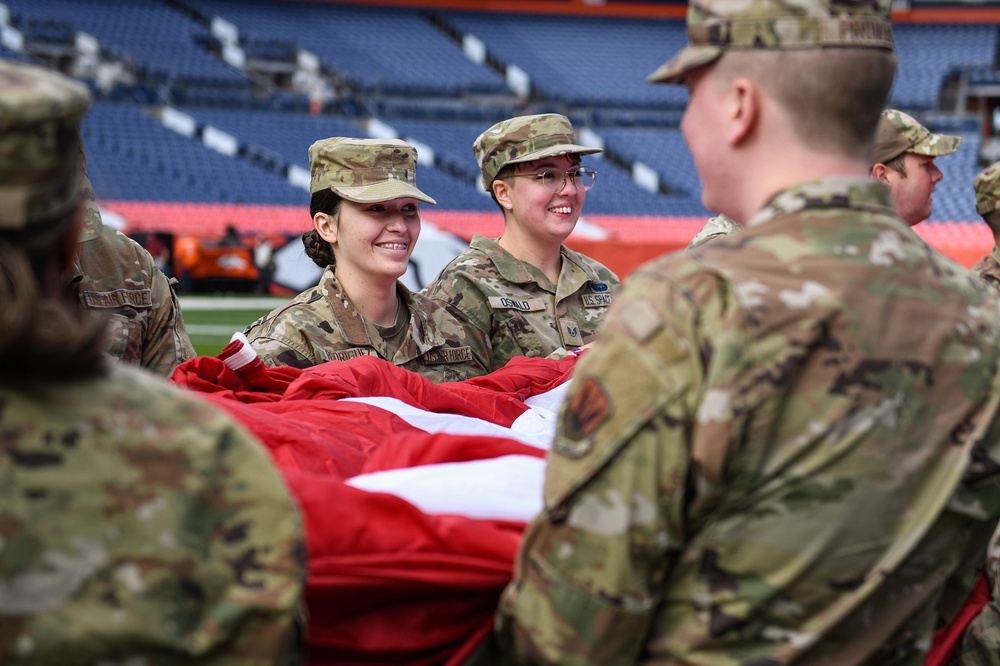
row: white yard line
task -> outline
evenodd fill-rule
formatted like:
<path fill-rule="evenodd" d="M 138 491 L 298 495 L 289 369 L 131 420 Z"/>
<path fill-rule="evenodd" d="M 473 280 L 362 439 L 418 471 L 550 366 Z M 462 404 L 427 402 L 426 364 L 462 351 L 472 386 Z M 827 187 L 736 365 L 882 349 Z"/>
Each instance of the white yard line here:
<path fill-rule="evenodd" d="M 211 336 L 213 337 L 230 336 L 237 331 L 231 327 L 223 325 L 218 325 L 186 324 L 185 328 L 189 336 Z M 242 327 L 238 330 L 242 332 Z"/>
<path fill-rule="evenodd" d="M 247 310 L 272 309 L 288 302 L 289 298 L 277 297 L 252 297 L 246 298 L 199 296 L 179 296 L 181 311 L 208 310 Z"/>

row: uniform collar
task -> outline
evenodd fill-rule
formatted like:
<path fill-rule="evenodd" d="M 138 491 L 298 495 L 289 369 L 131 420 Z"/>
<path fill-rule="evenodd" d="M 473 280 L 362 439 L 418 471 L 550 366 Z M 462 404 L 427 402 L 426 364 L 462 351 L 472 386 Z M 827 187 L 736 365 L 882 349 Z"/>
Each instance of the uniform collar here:
<path fill-rule="evenodd" d="M 504 280 L 516 284 L 534 283 L 543 287 L 549 284 L 547 277 L 536 267 L 517 258 L 499 245 L 498 240 L 475 234 L 470 244 L 471 248 L 479 250 L 488 255 Z M 601 282 L 595 270 L 582 261 L 580 255 L 562 244 L 559 250 L 563 261 L 561 276 L 582 274 L 578 280 L 574 279 L 574 290 L 585 282 Z"/>
<path fill-rule="evenodd" d="M 326 299 L 347 343 L 357 347 L 372 347 L 385 357 L 385 343 L 378 337 L 373 339 L 366 321 L 350 300 L 335 276 L 333 267 L 327 266 L 321 281 L 327 288 Z M 408 311 L 409 321 L 408 332 L 396 355 L 398 363 L 408 362 L 445 343 L 443 336 L 430 320 L 417 315 L 416 296 L 400 281 L 396 280 L 396 291 Z"/>
<path fill-rule="evenodd" d="M 751 217 L 746 226 L 752 227 L 776 218 L 807 210 L 816 210 L 828 208 L 849 208 L 866 210 L 871 212 L 895 215 L 888 186 L 867 176 L 838 176 L 804 183 L 780 191 L 760 210 Z"/>

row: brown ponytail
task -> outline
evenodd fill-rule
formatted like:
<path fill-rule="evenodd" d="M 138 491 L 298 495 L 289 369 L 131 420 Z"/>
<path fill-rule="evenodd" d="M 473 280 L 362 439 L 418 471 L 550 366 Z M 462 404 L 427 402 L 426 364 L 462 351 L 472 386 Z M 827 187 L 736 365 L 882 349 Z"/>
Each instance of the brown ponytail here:
<path fill-rule="evenodd" d="M 330 244 L 319 235 L 318 231 L 313 229 L 302 234 L 302 239 L 306 255 L 316 264 L 322 268 L 335 266 L 335 257 Z M 337 215 L 341 206 L 342 198 L 332 190 L 328 188 L 312 194 L 310 201 L 310 217 L 313 218 L 316 214 L 321 212 L 333 216 Z"/>
<path fill-rule="evenodd" d="M 0 382 L 19 385 L 35 381 L 80 379 L 100 375 L 106 368 L 103 351 L 106 331 L 104 320 L 88 312 L 62 289 L 53 257 L 58 255 L 57 244 L 66 242 L 66 234 L 74 232 L 76 227 L 65 222 L 55 222 L 38 236 L 26 240 L 10 234 L 0 234 Z M 52 233 L 54 228 L 61 229 L 61 233 Z"/>

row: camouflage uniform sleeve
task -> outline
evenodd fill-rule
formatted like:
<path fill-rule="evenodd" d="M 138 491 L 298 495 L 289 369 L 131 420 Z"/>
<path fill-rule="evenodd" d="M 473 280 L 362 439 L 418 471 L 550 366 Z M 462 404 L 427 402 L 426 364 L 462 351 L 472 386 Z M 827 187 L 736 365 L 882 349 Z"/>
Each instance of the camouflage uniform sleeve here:
<path fill-rule="evenodd" d="M 652 618 L 661 601 L 662 584 L 685 541 L 685 500 L 691 463 L 689 439 L 703 374 L 695 319 L 719 319 L 711 302 L 695 307 L 689 294 L 644 271 L 631 277 L 608 314 L 601 339 L 579 363 L 558 420 L 556 438 L 548 458 L 544 510 L 530 527 L 520 550 L 514 580 L 502 595 L 495 636 L 502 652 L 520 662 L 546 664 L 636 664 Z"/>
<path fill-rule="evenodd" d="M 1000 666 L 1000 525 L 998 525 L 992 536 L 987 552 L 984 572 L 990 593 L 990 599 L 968 625 L 950 663 L 953 666 Z"/>
<path fill-rule="evenodd" d="M 212 481 L 198 498 L 190 513 L 192 522 L 203 522 L 201 529 L 210 540 L 204 555 L 217 563 L 213 567 L 228 566 L 227 586 L 218 587 L 219 580 L 209 588 L 219 593 L 202 615 L 201 624 L 190 637 L 196 653 L 202 648 L 211 657 L 203 663 L 222 664 L 290 664 L 301 651 L 303 609 L 302 598 L 305 576 L 305 552 L 303 528 L 297 509 L 283 481 L 260 444 L 238 427 L 230 427 L 219 438 L 219 464 L 208 472 Z M 204 574 L 208 575 L 210 562 L 206 561 Z"/>
<path fill-rule="evenodd" d="M 265 364 L 271 367 L 287 366 L 297 368 L 306 368 L 317 365 L 312 359 L 277 339 L 265 336 L 251 337 L 248 332 L 248 338 L 251 346 Z"/>
<path fill-rule="evenodd" d="M 688 244 L 687 249 L 692 249 L 715 239 L 740 231 L 741 227 L 734 220 L 723 215 L 719 215 L 708 219 L 706 223 L 703 227 Z"/>
<path fill-rule="evenodd" d="M 275 321 L 275 313 L 273 312 L 247 326 L 244 333 L 250 345 L 265 364 L 271 367 L 287 366 L 297 368 L 307 368 L 316 364 L 310 356 L 306 354 L 306 349 L 296 349 L 288 342 L 274 335 L 274 328 L 282 323 Z"/>
<path fill-rule="evenodd" d="M 0 580 L 0 661 L 11 666 L 47 663 L 114 664 L 139 663 L 244 666 L 282 665 L 300 649 L 299 619 L 305 574 L 303 527 L 296 504 L 262 445 L 220 410 L 137 369 L 120 365 L 108 379 L 61 390 L 57 404 L 70 415 L 51 424 L 31 423 L 34 404 L 12 426 L 21 430 L 28 424 L 44 435 L 22 443 L 30 450 L 47 439 L 74 442 L 49 458 L 43 470 L 36 465 L 2 466 L 6 479 L 13 474 L 8 500 L 18 488 L 42 488 L 30 504 L 8 501 L 0 512 L 6 528 Z"/>
<path fill-rule="evenodd" d="M 467 336 L 466 343 L 471 349 L 473 355 L 488 371 L 493 369 L 492 330 L 492 311 L 485 296 L 473 276 L 463 271 L 449 266 L 445 268 L 435 281 L 427 289 L 425 295 L 445 305 L 448 312 L 463 324 Z"/>
<path fill-rule="evenodd" d="M 141 366 L 161 376 L 168 377 L 180 363 L 194 357 L 195 352 L 185 327 L 182 312 L 176 295 L 168 279 L 156 266 L 150 254 L 144 248 L 140 248 L 151 276 L 151 295 L 153 308 L 149 315 L 148 326 L 143 344 Z"/>

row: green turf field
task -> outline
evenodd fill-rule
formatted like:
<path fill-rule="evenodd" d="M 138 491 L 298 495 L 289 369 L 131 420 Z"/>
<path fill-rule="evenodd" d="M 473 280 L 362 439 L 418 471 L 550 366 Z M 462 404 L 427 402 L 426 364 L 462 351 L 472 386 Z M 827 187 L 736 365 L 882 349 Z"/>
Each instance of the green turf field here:
<path fill-rule="evenodd" d="M 265 298 L 249 296 L 180 296 L 180 302 L 186 328 L 197 354 L 204 356 L 215 356 L 228 344 L 234 332 L 241 331 L 250 323 L 288 300 L 284 298 Z"/>

